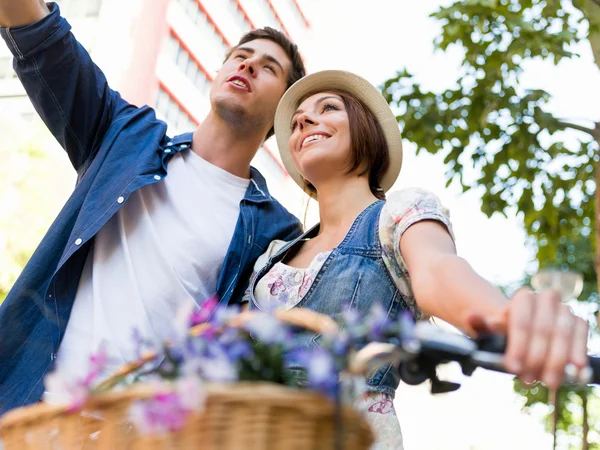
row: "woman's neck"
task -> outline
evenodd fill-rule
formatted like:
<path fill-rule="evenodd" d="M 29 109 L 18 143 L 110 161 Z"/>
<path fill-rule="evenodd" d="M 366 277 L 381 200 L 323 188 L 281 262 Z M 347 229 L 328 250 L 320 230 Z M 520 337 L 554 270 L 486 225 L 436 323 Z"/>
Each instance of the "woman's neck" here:
<path fill-rule="evenodd" d="M 336 180 L 318 187 L 318 195 L 320 219 L 320 235 L 344 235 L 346 234 L 356 218 L 364 209 L 377 200 L 369 188 L 368 181 L 363 177 L 357 177 L 353 178 L 346 178 L 342 181 Z"/>

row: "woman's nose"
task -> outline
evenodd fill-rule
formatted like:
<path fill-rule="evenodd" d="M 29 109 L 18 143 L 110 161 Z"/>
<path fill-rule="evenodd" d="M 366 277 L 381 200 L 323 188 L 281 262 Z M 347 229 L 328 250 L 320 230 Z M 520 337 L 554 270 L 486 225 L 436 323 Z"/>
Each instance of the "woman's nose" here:
<path fill-rule="evenodd" d="M 307 113 L 303 113 L 298 116 L 298 123 L 300 130 L 302 130 L 306 127 L 312 125 L 317 125 L 318 123 L 316 119 Z"/>

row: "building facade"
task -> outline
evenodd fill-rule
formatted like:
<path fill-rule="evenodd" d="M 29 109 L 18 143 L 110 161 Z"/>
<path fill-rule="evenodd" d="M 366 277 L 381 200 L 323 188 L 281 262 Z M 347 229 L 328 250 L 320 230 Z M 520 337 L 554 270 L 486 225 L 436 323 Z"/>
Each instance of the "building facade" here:
<path fill-rule="evenodd" d="M 222 63 L 226 51 L 238 41 L 242 34 L 254 28 L 269 26 L 282 31 L 302 48 L 302 43 L 309 38 L 311 27 L 299 0 L 145 0 L 58 0 L 62 13 L 71 23 L 75 35 L 106 75 L 111 87 L 119 91 L 126 100 L 138 106 L 146 104 L 155 108 L 159 118 L 166 121 L 171 135 L 193 130 L 205 117 L 209 108 L 209 91 L 216 72 Z M 12 68 L 12 58 L 5 46 L 0 46 L 0 116 L 35 124 L 39 121 Z M 275 140 L 271 138 L 259 151 L 253 163 L 267 178 L 271 191 L 293 212 L 298 215 L 303 197 L 281 164 L 277 151 Z M 310 55 L 303 54 L 306 65 L 310 66 Z"/>

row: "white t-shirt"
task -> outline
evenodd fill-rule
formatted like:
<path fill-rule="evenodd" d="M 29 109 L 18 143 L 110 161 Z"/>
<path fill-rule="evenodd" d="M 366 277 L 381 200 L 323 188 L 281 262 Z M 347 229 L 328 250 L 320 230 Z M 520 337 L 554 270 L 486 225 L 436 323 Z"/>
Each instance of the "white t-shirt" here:
<path fill-rule="evenodd" d="M 134 192 L 116 215 L 110 219 L 97 235 L 84 267 L 69 322 L 57 356 L 57 369 L 69 378 L 82 376 L 87 373 L 89 355 L 104 347 L 109 359 L 109 368 L 114 371 L 121 365 L 137 358 L 133 330 L 137 329 L 142 338 L 157 348 L 174 334 L 174 320 L 178 311 L 183 307 L 197 304 L 215 294 L 218 277 L 239 216 L 239 205 L 251 180 L 240 178 L 209 163 L 190 150 L 183 150 L 173 156 L 168 165 L 169 175 L 160 182 L 148 185 Z"/>

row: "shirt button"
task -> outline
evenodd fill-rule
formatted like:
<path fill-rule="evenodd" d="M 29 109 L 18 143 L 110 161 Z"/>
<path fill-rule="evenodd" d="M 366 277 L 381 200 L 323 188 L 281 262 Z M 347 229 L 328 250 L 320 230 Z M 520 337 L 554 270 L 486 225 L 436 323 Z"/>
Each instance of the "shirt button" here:
<path fill-rule="evenodd" d="M 161 180 L 161 176 L 157 175 L 156 176 L 155 174 L 154 179 L 158 181 Z"/>
<path fill-rule="evenodd" d="M 184 149 L 188 147 L 188 144 L 182 144 L 178 147 L 181 149 Z"/>
<path fill-rule="evenodd" d="M 83 239 L 79 238 L 75 241 L 75 245 L 79 246 L 82 242 L 82 240 Z"/>
<path fill-rule="evenodd" d="M 120 196 L 117 200 L 118 203 L 121 204 L 124 202 L 124 197 L 122 196 Z"/>
<path fill-rule="evenodd" d="M 166 146 L 167 147 L 169 147 L 173 145 L 173 142 L 171 141 L 167 143 Z"/>
<path fill-rule="evenodd" d="M 167 154 L 171 152 L 171 149 L 168 148 L 164 150 L 164 153 L 168 153 Z"/>

